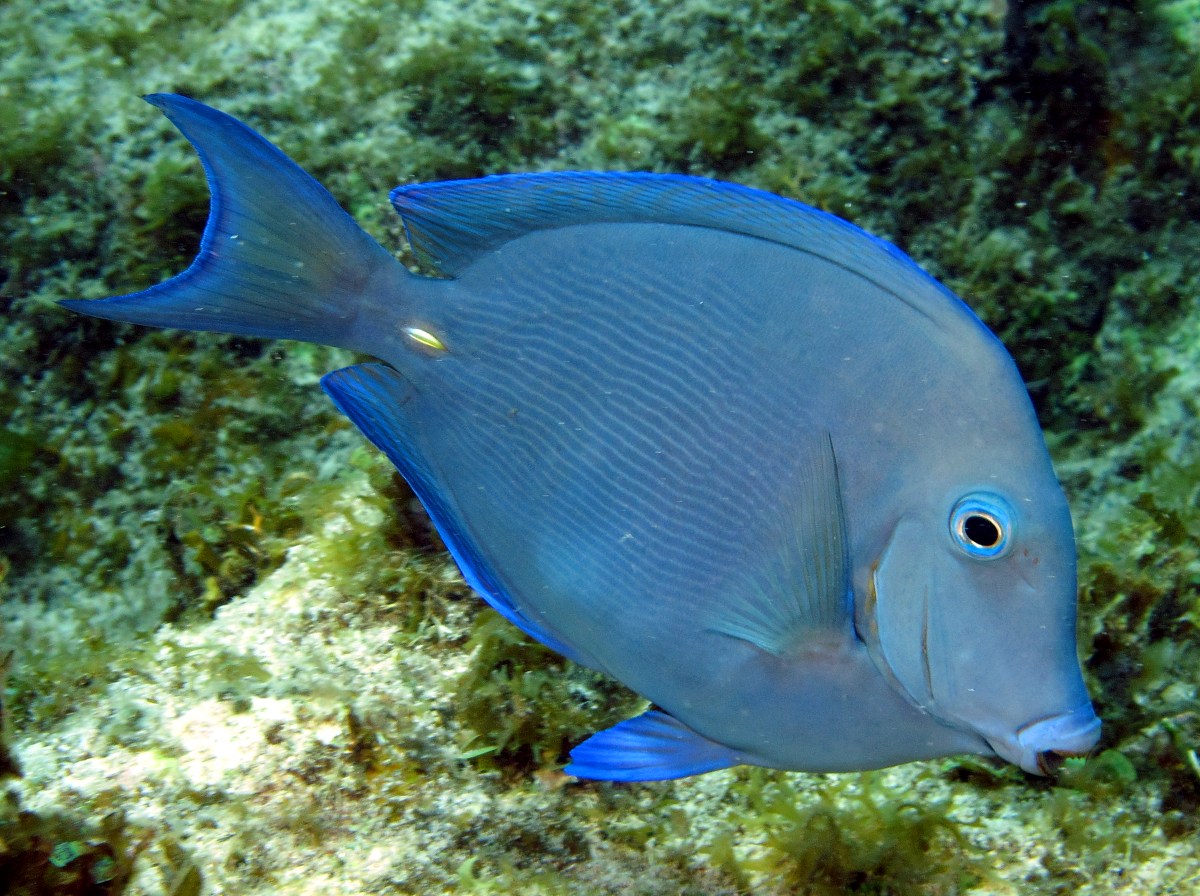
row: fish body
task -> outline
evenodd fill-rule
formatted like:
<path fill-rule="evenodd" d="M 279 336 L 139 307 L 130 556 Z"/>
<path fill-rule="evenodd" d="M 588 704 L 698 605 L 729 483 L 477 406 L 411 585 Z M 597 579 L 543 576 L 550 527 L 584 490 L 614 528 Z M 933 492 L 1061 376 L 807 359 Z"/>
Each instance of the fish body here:
<path fill-rule="evenodd" d="M 963 303 L 895 248 L 834 217 L 773 195 L 704 179 L 665 175 L 576 173 L 507 176 L 401 187 L 391 194 L 417 256 L 437 277 L 412 275 L 366 235 L 319 185 L 264 139 L 229 116 L 180 96 L 150 97 L 197 147 L 214 197 L 200 253 L 189 271 L 144 293 L 65 305 L 88 314 L 143 324 L 306 340 L 353 348 L 381 360 L 328 374 L 322 385 L 342 411 L 394 462 L 424 504 L 471 587 L 514 624 L 564 655 L 619 679 L 658 707 L 596 735 L 573 751 L 570 774 L 617 780 L 664 779 L 739 764 L 822 771 L 865 769 L 962 752 L 999 755 L 1032 772 L 1045 771 L 1052 755 L 1086 753 L 1100 733 L 1075 657 L 1075 555 L 1070 516 L 1020 376 L 1005 349 Z"/>

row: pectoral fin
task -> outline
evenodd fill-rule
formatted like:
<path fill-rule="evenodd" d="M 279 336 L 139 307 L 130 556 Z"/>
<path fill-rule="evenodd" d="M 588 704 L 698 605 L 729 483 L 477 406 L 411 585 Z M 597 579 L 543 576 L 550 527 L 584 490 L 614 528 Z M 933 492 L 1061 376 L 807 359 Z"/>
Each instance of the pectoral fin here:
<path fill-rule="evenodd" d="M 752 535 L 757 543 L 748 547 L 747 555 L 761 558 L 759 563 L 739 572 L 728 584 L 728 591 L 708 628 L 748 642 L 780 657 L 811 634 L 843 633 L 850 637 L 852 610 L 849 593 L 849 565 L 846 529 L 836 460 L 830 435 L 822 430 L 797 448 L 796 464 L 780 484 L 779 500 L 772 512 L 764 513 L 765 529 Z"/>

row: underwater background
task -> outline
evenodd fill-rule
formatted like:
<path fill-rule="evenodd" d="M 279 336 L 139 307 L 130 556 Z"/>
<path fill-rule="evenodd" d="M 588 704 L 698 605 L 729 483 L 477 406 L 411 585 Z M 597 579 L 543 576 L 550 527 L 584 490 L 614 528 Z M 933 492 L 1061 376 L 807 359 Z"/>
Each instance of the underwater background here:
<path fill-rule="evenodd" d="M 0 16 L 0 653 L 4 666 L 0 893 L 23 894 L 1005 894 L 1200 893 L 1200 414 L 1200 1 L 1122 2 L 793 2 L 506 0 L 120 2 L 12 0 Z M 138 94 L 177 91 L 218 106 L 265 134 L 307 169 L 386 247 L 404 249 L 386 191 L 397 184 L 510 171 L 597 169 L 673 171 L 720 177 L 802 199 L 894 241 L 965 299 L 1003 339 L 1027 380 L 1074 513 L 1080 552 L 1080 655 L 1105 731 L 1099 752 L 1044 781 L 997 762 L 965 757 L 861 774 L 812 775 L 743 768 L 646 786 L 579 783 L 558 772 L 571 745 L 641 708 L 636 696 L 536 645 L 469 594 L 407 487 L 315 386 L 321 373 L 355 360 L 337 349 L 116 325 L 68 314 L 53 301 L 136 291 L 186 268 L 207 216 L 207 188 L 191 148 Z"/>

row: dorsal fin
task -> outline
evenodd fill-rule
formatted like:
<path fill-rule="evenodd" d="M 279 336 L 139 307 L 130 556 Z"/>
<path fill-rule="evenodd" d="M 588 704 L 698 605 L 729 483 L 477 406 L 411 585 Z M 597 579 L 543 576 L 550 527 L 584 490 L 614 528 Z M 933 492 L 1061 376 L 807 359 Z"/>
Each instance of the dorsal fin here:
<path fill-rule="evenodd" d="M 833 215 L 796 201 L 750 187 L 693 176 L 632 172 L 557 172 L 551 173 L 495 175 L 477 179 L 406 185 L 395 188 L 389 196 L 405 225 L 407 236 L 419 260 L 444 276 L 455 276 L 478 256 L 533 231 L 596 223 L 655 223 L 706 227 L 770 241 L 810 253 L 859 275 L 941 324 L 957 319 L 985 329 L 963 301 L 931 277 L 898 248 Z"/>

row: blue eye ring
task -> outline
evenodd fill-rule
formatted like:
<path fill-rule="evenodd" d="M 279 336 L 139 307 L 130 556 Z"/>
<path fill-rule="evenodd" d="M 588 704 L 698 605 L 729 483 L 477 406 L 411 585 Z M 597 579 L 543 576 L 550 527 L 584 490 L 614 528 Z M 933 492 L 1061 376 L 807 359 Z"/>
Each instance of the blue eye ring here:
<path fill-rule="evenodd" d="M 1006 554 L 1013 541 L 1013 528 L 1015 517 L 1008 503 L 998 496 L 990 493 L 980 492 L 967 495 L 958 501 L 952 510 L 949 521 L 950 534 L 956 545 L 968 556 L 979 559 L 995 559 Z"/>

